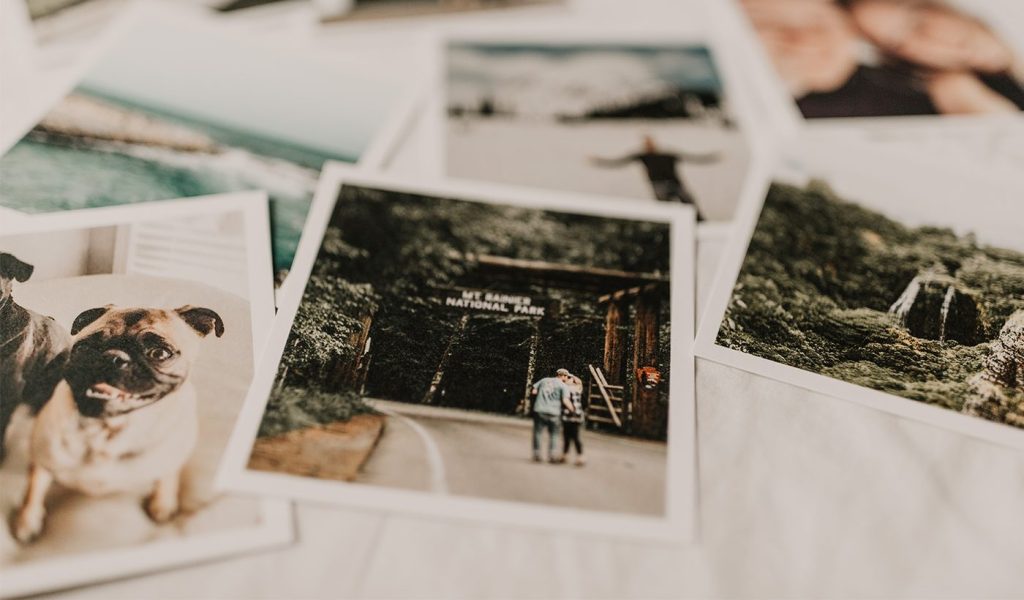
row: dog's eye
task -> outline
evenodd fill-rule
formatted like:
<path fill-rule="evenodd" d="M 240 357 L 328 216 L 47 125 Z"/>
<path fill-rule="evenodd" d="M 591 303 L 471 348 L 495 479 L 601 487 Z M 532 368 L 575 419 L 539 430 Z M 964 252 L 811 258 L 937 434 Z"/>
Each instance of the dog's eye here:
<path fill-rule="evenodd" d="M 170 358 L 172 354 L 168 349 L 161 347 L 154 347 L 147 350 L 147 356 L 151 359 L 157 361 L 164 361 Z"/>

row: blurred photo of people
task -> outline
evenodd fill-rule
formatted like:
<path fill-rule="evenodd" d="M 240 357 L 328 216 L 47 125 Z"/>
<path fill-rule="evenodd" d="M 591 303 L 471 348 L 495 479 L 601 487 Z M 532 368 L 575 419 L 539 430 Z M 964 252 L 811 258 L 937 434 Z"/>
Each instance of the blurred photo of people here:
<path fill-rule="evenodd" d="M 924 115 L 960 115 L 1014 113 L 1024 110 L 1024 62 L 1008 40 L 979 18 L 948 2 L 940 0 L 742 0 L 742 4 L 775 68 L 805 118 L 870 117 Z"/>

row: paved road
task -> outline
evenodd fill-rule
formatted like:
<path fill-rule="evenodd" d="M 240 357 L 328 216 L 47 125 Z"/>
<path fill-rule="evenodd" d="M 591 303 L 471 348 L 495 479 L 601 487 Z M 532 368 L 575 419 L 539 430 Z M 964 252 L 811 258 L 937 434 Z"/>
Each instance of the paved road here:
<path fill-rule="evenodd" d="M 634 440 L 586 430 L 582 438 L 588 461 L 586 466 L 537 464 L 530 461 L 530 421 L 516 418 L 485 415 L 464 411 L 376 400 L 373 405 L 389 416 L 384 433 L 357 481 L 370 484 L 441 493 L 638 514 L 661 515 L 664 509 L 664 488 L 667 446 L 662 443 Z"/>

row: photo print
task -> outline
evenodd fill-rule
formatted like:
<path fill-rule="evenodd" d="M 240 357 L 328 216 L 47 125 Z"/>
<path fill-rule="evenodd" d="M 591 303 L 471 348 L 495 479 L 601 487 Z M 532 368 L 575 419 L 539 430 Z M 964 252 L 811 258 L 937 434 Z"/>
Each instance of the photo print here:
<path fill-rule="evenodd" d="M 724 223 L 730 221 L 752 158 L 743 111 L 729 83 L 722 54 L 713 49 L 708 36 L 607 34 L 560 32 L 542 36 L 535 32 L 452 35 L 441 42 L 443 101 L 437 112 L 443 120 L 445 174 L 460 178 L 690 205 L 695 208 L 700 223 Z"/>
<path fill-rule="evenodd" d="M 0 511 L 4 515 L 0 544 L 4 596 L 23 595 L 142 573 L 282 544 L 291 540 L 290 516 L 286 502 L 222 494 L 213 481 L 252 378 L 254 362 L 268 334 L 253 325 L 271 321 L 273 309 L 266 195 L 250 192 L 205 198 L 39 216 L 0 227 L 0 474 Z"/>
<path fill-rule="evenodd" d="M 373 20 L 416 17 L 458 12 L 525 7 L 539 5 L 564 3 L 564 0 L 314 0 L 322 21 L 344 21 Z"/>
<path fill-rule="evenodd" d="M 23 0 L 30 18 L 36 23 L 53 19 L 66 18 L 81 21 L 86 19 L 82 16 L 104 11 L 108 13 L 116 9 L 123 9 L 130 3 L 125 0 Z"/>
<path fill-rule="evenodd" d="M 308 278 L 303 295 L 283 306 L 221 475 L 226 488 L 408 513 L 447 516 L 513 525 L 681 540 L 690 536 L 693 484 L 693 211 L 678 205 L 595 203 L 593 197 L 505 190 L 482 184 L 423 185 L 364 175 L 334 165 L 327 171 L 295 269 Z"/>
<path fill-rule="evenodd" d="M 903 416 L 1006 444 L 1024 447 L 1024 360 L 1024 240 L 1019 233 L 1023 215 L 1020 181 L 972 175 L 947 165 L 898 160 L 876 150 L 845 146 L 841 152 L 822 146 L 808 146 L 777 171 L 761 202 L 755 197 L 743 222 L 750 244 L 737 246 L 726 262 L 698 337 L 698 356 Z"/>
<path fill-rule="evenodd" d="M 766 67 L 773 67 L 783 92 L 794 100 L 800 116 L 810 120 L 845 118 L 975 115 L 1018 115 L 1024 108 L 1024 51 L 1021 24 L 1019 3 L 1002 1 L 940 0 L 741 0 L 740 4 L 760 42 L 757 52 L 763 53 Z"/>
<path fill-rule="evenodd" d="M 279 284 L 290 267 L 321 168 L 326 159 L 374 165 L 383 161 L 400 126 L 407 102 L 406 82 L 380 75 L 367 66 L 342 60 L 329 60 L 284 48 L 259 45 L 226 32 L 201 17 L 167 7 L 145 7 L 119 23 L 108 45 L 74 89 L 56 105 L 0 159 L 0 206 L 28 213 L 42 213 L 255 189 L 266 190 L 270 197 L 275 275 Z"/>
<path fill-rule="evenodd" d="M 13 0 L 23 3 L 33 36 L 38 44 L 44 48 L 47 63 L 71 62 L 79 58 L 81 42 L 85 38 L 101 35 L 104 28 L 112 24 L 121 16 L 134 10 L 134 0 Z M 283 0 L 185 0 L 174 3 L 186 9 L 192 9 L 201 14 L 201 9 L 206 8 L 225 13 L 286 2 Z"/>

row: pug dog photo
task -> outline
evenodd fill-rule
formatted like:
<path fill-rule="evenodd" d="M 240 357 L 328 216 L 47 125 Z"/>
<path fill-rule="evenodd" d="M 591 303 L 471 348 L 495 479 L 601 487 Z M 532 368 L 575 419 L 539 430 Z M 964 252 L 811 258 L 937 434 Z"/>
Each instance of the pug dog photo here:
<path fill-rule="evenodd" d="M 212 309 L 188 306 L 171 309 L 103 307 L 86 310 L 76 318 L 71 330 L 74 339 L 63 373 L 63 378 L 37 417 L 31 435 L 28 486 L 12 527 L 15 538 L 26 544 L 40 534 L 44 525 L 46 493 L 53 482 L 91 496 L 146 487 L 151 489 L 143 507 L 155 522 L 165 522 L 178 511 L 179 474 L 195 446 L 198 430 L 195 392 L 187 377 L 199 353 L 201 339 L 212 333 L 220 338 L 225 332 L 223 319 Z"/>
<path fill-rule="evenodd" d="M 0 414 L 5 454 L 0 460 L 0 597 L 21 596 L 187 564 L 284 543 L 292 538 L 286 502 L 226 493 L 214 482 L 254 373 L 254 361 L 273 315 L 274 291 L 266 195 L 258 191 L 212 197 L 45 215 L 22 221 L 0 221 Z"/>

